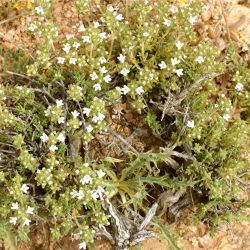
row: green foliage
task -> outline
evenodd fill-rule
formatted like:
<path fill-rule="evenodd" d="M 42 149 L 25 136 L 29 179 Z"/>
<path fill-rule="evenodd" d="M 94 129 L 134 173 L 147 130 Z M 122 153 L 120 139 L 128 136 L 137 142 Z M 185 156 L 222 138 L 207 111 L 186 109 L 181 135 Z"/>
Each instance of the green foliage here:
<path fill-rule="evenodd" d="M 148 126 L 152 129 L 154 133 L 158 135 L 160 134 L 160 130 L 161 126 L 159 121 L 157 121 L 157 115 L 151 111 L 149 111 L 146 116 L 145 121 Z"/>
<path fill-rule="evenodd" d="M 36 56 L 26 60 L 26 56 L 19 51 L 5 53 L 4 70 L 12 78 L 6 78 L 0 88 L 0 147 L 1 157 L 0 234 L 5 238 L 2 228 L 9 232 L 17 232 L 17 239 L 27 239 L 32 223 L 47 221 L 51 226 L 51 236 L 56 239 L 70 233 L 73 238 L 81 241 L 79 247 L 83 249 L 94 242 L 96 226 L 102 228 L 109 225 L 109 216 L 104 208 L 104 196 L 114 199 L 122 207 L 131 204 L 136 211 L 146 211 L 153 201 L 158 199 L 151 194 L 159 194 L 165 190 L 186 190 L 203 198 L 203 203 L 197 202 L 197 210 L 194 214 L 194 220 L 208 222 L 211 228 L 233 220 L 243 219 L 242 209 L 250 205 L 238 197 L 243 182 L 248 176 L 248 162 L 244 154 L 244 147 L 249 139 L 250 104 L 248 87 L 250 77 L 249 68 L 243 55 L 239 55 L 235 46 L 229 47 L 224 58 L 220 60 L 220 52 L 208 41 L 199 41 L 193 27 L 201 10 L 200 2 L 192 2 L 178 8 L 164 1 L 154 5 L 149 1 L 134 1 L 120 10 L 102 2 L 94 13 L 91 1 L 75 1 L 78 12 L 86 14 L 86 20 L 78 26 L 75 36 L 61 37 L 51 15 L 52 1 L 39 0 L 35 3 L 34 16 L 26 26 L 29 32 L 40 37 L 41 42 L 37 47 Z M 141 152 L 134 151 L 128 154 L 126 149 L 121 159 L 100 155 L 93 157 L 94 145 L 99 141 L 98 136 L 108 136 L 110 112 L 123 103 L 127 103 L 126 112 L 140 113 L 144 126 L 151 129 L 154 137 L 160 141 L 159 145 L 149 145 L 152 150 Z M 158 220 L 157 225 L 167 237 L 174 248 L 179 249 L 168 230 Z M 222 90 L 218 83 L 222 74 L 228 74 L 228 83 Z M 128 140 L 123 148 L 131 144 Z"/>

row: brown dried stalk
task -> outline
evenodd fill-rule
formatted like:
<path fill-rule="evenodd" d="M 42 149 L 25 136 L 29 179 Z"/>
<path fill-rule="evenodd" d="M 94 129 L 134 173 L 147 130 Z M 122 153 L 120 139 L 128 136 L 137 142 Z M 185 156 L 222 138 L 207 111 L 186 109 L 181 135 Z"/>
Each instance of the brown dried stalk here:
<path fill-rule="evenodd" d="M 144 219 L 139 223 L 140 216 L 134 215 L 137 213 L 130 211 L 130 214 L 134 217 L 134 221 L 128 218 L 121 214 L 105 195 L 104 200 L 105 204 L 105 208 L 111 217 L 113 232 L 109 233 L 104 227 L 99 228 L 95 228 L 96 234 L 98 236 L 105 236 L 114 246 L 116 250 L 128 250 L 130 246 L 136 245 L 147 238 L 156 236 L 155 232 L 144 229 L 150 224 L 153 217 L 156 213 L 157 208 L 159 203 L 154 203 L 146 215 Z"/>

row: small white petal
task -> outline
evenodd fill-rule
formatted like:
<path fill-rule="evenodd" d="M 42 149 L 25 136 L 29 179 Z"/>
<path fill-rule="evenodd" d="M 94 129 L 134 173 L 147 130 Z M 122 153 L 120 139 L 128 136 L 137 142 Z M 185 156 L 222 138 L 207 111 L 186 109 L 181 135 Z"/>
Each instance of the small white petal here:
<path fill-rule="evenodd" d="M 16 225 L 17 221 L 17 217 L 10 217 L 10 218 L 9 222 L 14 225 Z"/>
<path fill-rule="evenodd" d="M 85 242 L 82 242 L 78 245 L 80 250 L 83 249 L 84 250 L 88 247 L 87 246 Z"/>
<path fill-rule="evenodd" d="M 244 86 L 243 85 L 243 84 L 238 82 L 235 87 L 236 90 L 238 91 L 242 91 Z"/>
<path fill-rule="evenodd" d="M 29 214 L 35 214 L 33 212 L 34 210 L 35 209 L 29 206 L 28 207 L 26 212 Z"/>
<path fill-rule="evenodd" d="M 193 25 L 196 23 L 197 23 L 197 16 L 190 16 L 189 19 L 190 24 Z"/>
<path fill-rule="evenodd" d="M 55 145 L 51 145 L 49 149 L 51 152 L 54 152 L 59 148 Z"/>
<path fill-rule="evenodd" d="M 84 114 L 88 117 L 91 111 L 91 109 L 89 108 L 85 108 L 87 107 L 83 108 L 83 114 Z"/>
<path fill-rule="evenodd" d="M 127 57 L 121 54 L 116 58 L 122 63 L 124 63 L 126 58 Z"/>
<path fill-rule="evenodd" d="M 11 204 L 11 209 L 14 210 L 18 210 L 19 206 L 17 202 Z"/>
<path fill-rule="evenodd" d="M 112 79 L 110 75 L 107 75 L 103 78 L 106 83 L 112 82 L 111 81 Z"/>
<path fill-rule="evenodd" d="M 29 187 L 28 188 L 27 184 L 22 184 L 21 189 L 22 192 L 26 194 L 28 193 Z"/>
<path fill-rule="evenodd" d="M 91 133 L 93 131 L 93 127 L 91 125 L 87 125 L 89 126 L 86 126 L 86 129 L 88 133 Z"/>
<path fill-rule="evenodd" d="M 159 69 L 165 69 L 167 66 L 165 62 L 163 61 L 162 61 L 157 65 L 161 68 Z"/>
<path fill-rule="evenodd" d="M 125 68 L 121 70 L 120 73 L 121 74 L 124 76 L 127 76 L 128 75 L 130 71 L 127 69 Z"/>
<path fill-rule="evenodd" d="M 136 87 L 136 92 L 139 96 L 140 95 L 145 92 L 144 91 L 144 90 L 142 86 L 141 86 L 137 88 Z"/>
<path fill-rule="evenodd" d="M 183 75 L 183 69 L 178 69 L 175 71 L 178 77 L 184 76 Z"/>
<path fill-rule="evenodd" d="M 195 61 L 200 64 L 204 62 L 204 57 L 200 56 L 198 56 Z"/>
<path fill-rule="evenodd" d="M 75 118 L 76 119 L 79 115 L 80 113 L 77 111 L 75 110 L 72 112 L 71 113 L 74 119 Z"/>
<path fill-rule="evenodd" d="M 180 41 L 179 41 L 175 44 L 178 50 L 180 50 L 184 45 L 185 44 Z"/>
<path fill-rule="evenodd" d="M 98 82 L 97 84 L 93 85 L 94 90 L 97 91 L 101 91 L 101 86 Z"/>
<path fill-rule="evenodd" d="M 126 95 L 130 90 L 130 88 L 128 86 L 124 85 L 121 89 L 121 93 L 124 95 Z"/>
<path fill-rule="evenodd" d="M 40 138 L 42 142 L 44 142 L 48 141 L 49 138 L 44 132 Z"/>
<path fill-rule="evenodd" d="M 65 137 L 63 133 L 60 133 L 57 138 L 60 142 L 65 142 Z"/>
<path fill-rule="evenodd" d="M 29 226 L 31 222 L 32 221 L 27 218 L 25 218 L 23 225 L 25 225 Z"/>
<path fill-rule="evenodd" d="M 187 127 L 192 128 L 194 128 L 194 120 L 188 120 L 187 123 Z"/>
<path fill-rule="evenodd" d="M 63 100 L 58 100 L 57 98 L 56 102 L 56 106 L 60 107 L 64 105 Z"/>
<path fill-rule="evenodd" d="M 175 58 L 171 58 L 171 62 L 173 66 L 174 66 L 180 63 L 180 59 L 179 61 L 175 56 Z"/>
<path fill-rule="evenodd" d="M 223 117 L 224 120 L 229 121 L 230 117 L 230 115 L 228 114 L 224 114 Z"/>
<path fill-rule="evenodd" d="M 116 20 L 121 21 L 124 19 L 123 15 L 122 14 L 118 14 L 116 17 Z"/>

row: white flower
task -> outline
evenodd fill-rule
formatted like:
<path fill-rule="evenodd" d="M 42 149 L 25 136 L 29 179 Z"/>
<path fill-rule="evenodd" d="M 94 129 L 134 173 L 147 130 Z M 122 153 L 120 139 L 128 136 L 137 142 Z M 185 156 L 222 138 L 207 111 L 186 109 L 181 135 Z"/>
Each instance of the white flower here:
<path fill-rule="evenodd" d="M 144 37 L 148 37 L 149 35 L 149 33 L 148 32 L 144 32 L 143 35 Z"/>
<path fill-rule="evenodd" d="M 200 64 L 204 62 L 204 57 L 200 56 L 198 56 L 195 61 L 199 63 Z"/>
<path fill-rule="evenodd" d="M 170 11 L 175 14 L 176 13 L 178 12 L 178 7 L 177 7 L 173 5 L 170 6 Z"/>
<path fill-rule="evenodd" d="M 11 209 L 14 210 L 18 210 L 19 207 L 18 202 L 13 203 L 11 205 Z"/>
<path fill-rule="evenodd" d="M 16 225 L 17 221 L 17 217 L 10 217 L 10 218 L 9 222 L 14 225 Z"/>
<path fill-rule="evenodd" d="M 190 24 L 193 25 L 196 23 L 197 23 L 197 16 L 190 16 L 189 19 Z"/>
<path fill-rule="evenodd" d="M 100 114 L 93 116 L 92 120 L 95 124 L 96 123 L 100 122 L 105 119 L 105 115 L 102 114 L 102 113 L 98 113 Z"/>
<path fill-rule="evenodd" d="M 49 138 L 44 132 L 40 138 L 42 142 L 44 142 L 48 141 Z"/>
<path fill-rule="evenodd" d="M 91 80 L 95 80 L 98 79 L 98 74 L 97 76 L 96 72 L 94 72 L 90 74 Z"/>
<path fill-rule="evenodd" d="M 87 246 L 85 242 L 81 242 L 78 246 L 79 246 L 79 249 L 84 249 L 84 250 L 88 247 Z"/>
<path fill-rule="evenodd" d="M 105 119 L 105 115 L 101 113 L 99 113 L 98 116 L 99 121 L 101 121 Z"/>
<path fill-rule="evenodd" d="M 36 30 L 38 28 L 37 25 L 33 24 L 31 24 L 28 28 L 28 30 L 32 31 L 32 32 Z"/>
<path fill-rule="evenodd" d="M 89 163 L 84 163 L 83 166 L 87 168 L 88 166 L 89 168 Z"/>
<path fill-rule="evenodd" d="M 55 145 L 51 145 L 49 149 L 51 152 L 54 152 L 59 148 Z"/>
<path fill-rule="evenodd" d="M 57 138 L 60 142 L 64 142 L 65 141 L 65 137 L 63 133 L 60 133 Z"/>
<path fill-rule="evenodd" d="M 139 87 L 135 89 L 137 90 L 135 90 L 138 95 L 142 95 L 140 94 L 144 93 L 144 90 L 142 86 Z"/>
<path fill-rule="evenodd" d="M 69 52 L 71 48 L 70 44 L 68 43 L 64 45 L 66 46 L 63 47 L 63 49 L 66 53 L 70 53 Z"/>
<path fill-rule="evenodd" d="M 33 212 L 34 210 L 35 209 L 29 206 L 28 207 L 26 212 L 29 214 L 35 214 Z"/>
<path fill-rule="evenodd" d="M 99 60 L 100 64 L 103 64 L 107 62 L 107 61 L 104 57 L 100 57 Z"/>
<path fill-rule="evenodd" d="M 82 36 L 82 39 L 84 43 L 89 43 L 90 41 L 90 40 L 89 36 Z"/>
<path fill-rule="evenodd" d="M 102 67 L 98 70 L 100 70 L 100 73 L 104 74 L 108 72 L 106 68 L 107 67 Z"/>
<path fill-rule="evenodd" d="M 98 21 L 94 21 L 93 24 L 95 28 L 99 28 L 101 26 L 99 22 Z"/>
<path fill-rule="evenodd" d="M 224 114 L 223 117 L 224 120 L 229 121 L 230 117 L 230 115 L 228 114 Z"/>
<path fill-rule="evenodd" d="M 80 43 L 76 42 L 74 42 L 73 46 L 76 50 L 77 49 L 80 47 Z"/>
<path fill-rule="evenodd" d="M 174 72 L 176 73 L 178 77 L 183 76 L 183 69 L 178 69 Z"/>
<path fill-rule="evenodd" d="M 91 191 L 91 198 L 96 201 L 99 197 L 99 193 L 96 189 L 95 191 L 91 190 L 90 193 Z"/>
<path fill-rule="evenodd" d="M 238 82 L 235 87 L 235 90 L 240 91 L 242 91 L 244 86 L 243 85 L 243 84 Z"/>
<path fill-rule="evenodd" d="M 26 217 L 23 224 L 25 227 L 25 225 L 29 226 L 31 222 L 31 220 L 27 218 Z"/>
<path fill-rule="evenodd" d="M 121 21 L 124 19 L 123 15 L 122 14 L 118 14 L 116 17 L 116 20 Z"/>
<path fill-rule="evenodd" d="M 70 58 L 69 63 L 70 64 L 74 64 L 75 66 L 77 59 L 78 58 Z"/>
<path fill-rule="evenodd" d="M 93 127 L 91 125 L 87 125 L 86 128 L 87 132 L 90 133 L 93 131 Z"/>
<path fill-rule="evenodd" d="M 175 58 L 171 58 L 171 62 L 173 66 L 174 66 L 180 63 L 180 59 L 179 61 L 175 56 Z"/>
<path fill-rule="evenodd" d="M 103 78 L 106 83 L 109 83 L 112 79 L 110 75 L 107 75 Z"/>
<path fill-rule="evenodd" d="M 114 12 L 115 10 L 116 9 L 112 6 L 108 6 L 107 9 L 109 12 Z"/>
<path fill-rule="evenodd" d="M 171 23 L 171 20 L 164 18 L 163 24 L 168 27 L 170 27 Z"/>
<path fill-rule="evenodd" d="M 44 10 L 43 10 L 42 6 L 39 6 L 35 7 L 35 10 L 37 14 L 39 14 L 43 15 L 44 14 Z"/>
<path fill-rule="evenodd" d="M 121 93 L 124 95 L 126 95 L 130 90 L 130 88 L 128 86 L 124 85 L 121 89 Z"/>
<path fill-rule="evenodd" d="M 78 194 L 78 198 L 79 200 L 83 198 L 84 196 L 84 194 L 82 190 L 79 190 Z"/>
<path fill-rule="evenodd" d="M 97 171 L 97 174 L 99 178 L 101 178 L 105 176 L 107 174 L 102 170 L 101 169 Z"/>
<path fill-rule="evenodd" d="M 194 128 L 194 120 L 188 120 L 187 123 L 187 127 L 192 128 Z"/>
<path fill-rule="evenodd" d="M 88 117 L 91 111 L 91 109 L 89 108 L 85 108 L 87 107 L 83 108 L 83 114 L 84 114 Z"/>
<path fill-rule="evenodd" d="M 71 113 L 74 119 L 76 119 L 78 117 L 80 113 L 77 111 L 75 110 L 72 112 Z"/>
<path fill-rule="evenodd" d="M 45 116 L 49 116 L 50 112 L 50 106 L 48 109 L 44 111 L 45 115 Z"/>
<path fill-rule="evenodd" d="M 70 194 L 72 197 L 73 198 L 77 198 L 78 196 L 78 192 L 77 191 L 73 189 L 70 193 Z"/>
<path fill-rule="evenodd" d="M 21 191 L 26 194 L 28 193 L 29 188 L 27 184 L 23 184 L 21 187 Z"/>
<path fill-rule="evenodd" d="M 64 105 L 63 100 L 58 100 L 57 98 L 56 102 L 56 106 L 59 107 L 60 107 Z"/>
<path fill-rule="evenodd" d="M 83 233 L 81 229 L 79 232 L 80 233 L 77 233 L 73 234 L 74 241 L 75 240 L 80 240 L 82 233 Z"/>
<path fill-rule="evenodd" d="M 163 61 L 162 61 L 157 65 L 161 68 L 159 69 L 165 69 L 167 66 L 165 62 Z"/>
<path fill-rule="evenodd" d="M 184 45 L 185 44 L 180 41 L 177 41 L 179 42 L 175 42 L 177 43 L 175 44 L 178 50 L 180 50 Z"/>
<path fill-rule="evenodd" d="M 127 76 L 130 71 L 128 69 L 124 68 L 120 71 L 120 74 L 124 75 L 122 76 Z"/>
<path fill-rule="evenodd" d="M 93 85 L 94 90 L 96 91 L 100 91 L 101 90 L 101 86 L 98 82 L 97 84 Z"/>
<path fill-rule="evenodd" d="M 72 192 L 70 193 L 74 199 L 75 198 L 78 198 L 76 199 L 81 200 L 84 196 L 84 194 L 82 190 L 79 190 L 78 192 L 74 190 L 76 192 L 74 196 L 75 197 L 73 197 Z"/>
<path fill-rule="evenodd" d="M 78 32 L 84 32 L 85 30 L 85 28 L 83 24 L 79 24 L 81 25 L 78 27 Z"/>
<path fill-rule="evenodd" d="M 122 63 L 124 63 L 126 58 L 127 57 L 121 54 L 116 58 Z"/>
<path fill-rule="evenodd" d="M 57 63 L 60 64 L 64 64 L 65 60 L 65 58 L 61 57 L 57 57 Z"/>
<path fill-rule="evenodd" d="M 106 32 L 103 32 L 99 34 L 99 37 L 103 40 L 107 39 L 107 37 Z"/>
<path fill-rule="evenodd" d="M 65 123 L 65 117 L 61 117 L 58 119 L 58 123 L 61 124 Z"/>
<path fill-rule="evenodd" d="M 85 175 L 80 181 L 83 185 L 86 184 L 92 184 L 93 180 L 92 179 L 89 175 Z"/>

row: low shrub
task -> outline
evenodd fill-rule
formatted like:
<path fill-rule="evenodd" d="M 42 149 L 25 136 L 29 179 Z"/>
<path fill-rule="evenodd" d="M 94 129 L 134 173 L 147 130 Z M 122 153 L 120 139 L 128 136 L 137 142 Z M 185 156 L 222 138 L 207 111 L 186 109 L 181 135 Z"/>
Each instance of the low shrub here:
<path fill-rule="evenodd" d="M 188 196 L 197 208 L 193 215 L 194 221 L 204 221 L 212 228 L 235 219 L 244 219 L 243 209 L 250 204 L 239 196 L 244 187 L 244 181 L 248 176 L 248 162 L 244 151 L 249 137 L 249 65 L 246 60 L 249 56 L 249 50 L 238 53 L 238 45 L 230 45 L 223 54 L 208 40 L 200 40 L 194 30 L 203 6 L 197 2 L 175 6 L 165 1 L 154 3 L 147 1 L 137 1 L 117 7 L 104 4 L 95 5 L 95 1 L 76 1 L 76 9 L 85 16 L 74 33 L 63 36 L 51 16 L 52 2 L 40 0 L 35 3 L 33 14 L 27 24 L 27 31 L 40 39 L 36 52 L 27 61 L 27 72 L 15 72 L 6 69 L 6 73 L 14 75 L 6 78 L 0 87 L 0 101 L 1 203 L 0 230 L 2 237 L 8 232 L 15 232 L 18 239 L 26 240 L 32 224 L 49 223 L 52 237 L 56 239 L 68 234 L 80 241 L 79 248 L 84 249 L 93 243 L 99 229 L 110 225 L 110 215 L 105 208 L 105 197 L 114 200 L 122 210 L 130 204 L 137 213 L 145 213 L 154 202 L 165 202 L 159 199 L 161 193 L 169 191 L 178 192 L 178 199 L 167 207 Z M 140 151 L 107 121 L 115 110 L 120 124 L 125 124 L 125 113 L 137 114 L 146 130 L 144 137 L 158 138 L 159 145 L 148 145 L 150 150 Z M 91 151 L 98 135 L 109 135 L 120 141 L 123 154 L 116 157 L 103 156 L 91 157 Z M 126 110 L 119 109 L 125 102 Z M 23 64 L 17 68 L 23 70 Z"/>

